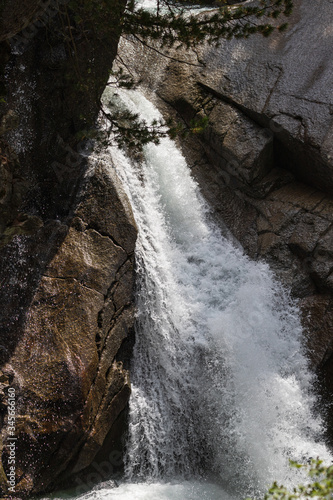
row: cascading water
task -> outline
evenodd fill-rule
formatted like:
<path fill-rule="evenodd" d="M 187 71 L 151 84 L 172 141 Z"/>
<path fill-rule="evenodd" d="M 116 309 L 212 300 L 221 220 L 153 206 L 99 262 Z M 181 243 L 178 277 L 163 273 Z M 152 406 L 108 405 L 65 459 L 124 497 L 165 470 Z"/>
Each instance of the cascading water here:
<path fill-rule="evenodd" d="M 313 382 L 300 341 L 301 327 L 297 308 L 265 264 L 251 261 L 228 241 L 210 219 L 209 209 L 203 200 L 182 155 L 171 140 L 164 138 L 158 146 L 150 144 L 145 147 L 143 160 L 136 163 L 115 147 L 98 158 L 116 170 L 129 196 L 139 231 L 136 259 L 138 276 L 136 342 L 132 367 L 132 389 L 124 482 L 116 488 L 104 486 L 88 494 L 84 498 L 202 500 L 242 498 L 247 494 L 259 496 L 274 479 L 289 485 L 300 479 L 290 472 L 288 459 L 304 460 L 319 456 L 330 462 L 330 456 L 324 445 L 320 443 L 322 422 L 311 413 L 315 400 L 311 390 Z M 108 91 L 104 94 L 104 106 L 110 102 L 138 113 L 148 122 L 161 117 L 155 107 L 137 91 Z"/>
<path fill-rule="evenodd" d="M 293 480 L 288 463 L 289 458 L 303 461 L 318 455 L 329 460 L 329 454 L 320 441 L 322 425 L 320 419 L 313 417 L 312 410 L 315 401 L 311 391 L 313 380 L 300 344 L 301 327 L 297 308 L 265 264 L 251 261 L 238 249 L 225 239 L 209 217 L 209 210 L 202 198 L 183 157 L 171 139 L 163 139 L 158 146 L 151 144 L 145 147 L 144 160 L 139 163 L 128 159 L 122 152 L 114 148 L 112 152 L 113 163 L 127 191 L 139 230 L 136 258 L 138 273 L 136 344 L 132 368 L 132 392 L 126 462 L 126 481 L 140 482 L 211 477 L 237 496 L 261 493 L 274 479 L 289 484 Z M 110 101 L 140 114 L 148 123 L 161 117 L 156 108 L 137 91 L 120 91 L 116 94 L 109 89 L 104 96 L 105 106 Z"/>

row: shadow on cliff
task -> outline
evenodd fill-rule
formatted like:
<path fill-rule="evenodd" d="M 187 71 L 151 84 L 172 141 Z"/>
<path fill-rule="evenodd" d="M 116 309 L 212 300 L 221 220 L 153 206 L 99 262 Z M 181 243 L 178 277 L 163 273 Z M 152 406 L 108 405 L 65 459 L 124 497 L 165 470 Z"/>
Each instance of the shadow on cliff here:
<path fill-rule="evenodd" d="M 34 234 L 26 235 L 15 235 L 11 242 L 0 249 L 0 302 L 2 306 L 0 313 L 0 369 L 9 362 L 22 335 L 29 315 L 30 306 L 38 289 L 46 268 L 58 251 L 67 235 L 78 202 L 76 195 L 82 183 L 79 179 L 67 179 L 65 187 L 58 184 L 55 178 L 53 183 L 42 182 L 29 192 L 25 205 L 25 211 L 33 213 L 43 221 L 43 225 Z M 67 200 L 59 207 L 55 202 L 55 198 L 66 198 L 67 193 Z M 83 170 L 81 164 L 81 172 L 83 175 L 86 164 Z"/>

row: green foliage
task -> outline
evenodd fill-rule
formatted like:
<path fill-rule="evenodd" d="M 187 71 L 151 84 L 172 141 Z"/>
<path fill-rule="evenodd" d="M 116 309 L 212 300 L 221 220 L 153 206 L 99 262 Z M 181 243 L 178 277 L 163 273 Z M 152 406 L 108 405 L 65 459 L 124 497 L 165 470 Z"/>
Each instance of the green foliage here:
<path fill-rule="evenodd" d="M 278 485 L 275 481 L 264 497 L 265 500 L 289 500 L 315 498 L 320 498 L 333 499 L 333 465 L 325 467 L 320 459 L 314 459 L 308 464 L 300 464 L 296 462 L 290 461 L 290 466 L 307 471 L 310 481 L 308 484 L 297 486 L 290 491 L 284 486 Z"/>
<path fill-rule="evenodd" d="M 191 134 L 201 134 L 208 125 L 209 117 L 202 117 L 195 119 L 191 120 L 190 125 L 186 126 L 181 123 L 174 124 L 172 119 L 168 120 L 166 124 L 168 127 L 168 134 L 170 138 L 174 139 L 179 136 L 184 138 Z"/>
<path fill-rule="evenodd" d="M 108 83 L 109 86 L 113 86 L 123 88 L 129 89 L 133 89 L 135 86 L 135 82 L 132 76 L 127 73 L 125 73 L 123 68 L 121 67 L 116 71 L 112 70 L 110 71 L 110 75 L 112 78 L 111 82 Z"/>
<path fill-rule="evenodd" d="M 276 18 L 289 16 L 292 10 L 292 0 L 258 0 L 254 3 L 248 4 L 227 5 L 229 0 L 219 0 L 217 7 L 198 14 L 193 14 L 192 9 L 194 5 L 209 3 L 213 0 L 158 0 L 155 10 L 136 9 L 134 0 L 123 1 L 107 0 L 70 0 L 65 10 L 65 19 L 69 22 L 64 24 L 64 33 L 75 57 L 76 54 L 76 40 L 80 41 L 92 36 L 106 43 L 117 41 L 120 35 L 131 35 L 146 45 L 150 43 L 168 48 L 193 47 L 203 43 L 218 45 L 222 38 L 230 39 L 234 37 L 243 38 L 258 33 L 267 37 L 276 29 L 282 31 L 287 27 L 285 22 L 279 25 Z M 180 124 L 166 123 L 153 123 L 149 125 L 142 121 L 135 115 L 113 109 L 111 113 L 107 113 L 109 122 L 108 134 L 114 138 L 120 146 L 124 146 L 141 149 L 143 145 L 149 142 L 157 143 L 161 137 L 167 135 L 174 137 L 191 133 L 200 133 L 206 124 L 204 119 L 187 127 Z M 77 90 L 83 93 L 91 88 L 91 81 L 96 78 L 95 72 L 91 66 L 87 66 L 86 71 L 82 72 L 83 64 L 77 64 Z M 120 70 L 112 74 L 115 85 L 132 89 L 135 83 L 129 75 Z M 71 11 L 70 17 L 67 10 Z"/>
<path fill-rule="evenodd" d="M 106 121 L 106 137 L 104 136 L 103 144 L 108 145 L 110 136 L 120 147 L 141 151 L 145 145 L 151 142 L 155 144 L 159 144 L 161 138 L 168 137 L 174 139 L 179 136 L 184 137 L 191 133 L 196 134 L 200 134 L 204 129 L 209 121 L 207 117 L 192 120 L 189 127 L 181 123 L 175 123 L 171 118 L 165 122 L 162 120 L 158 121 L 154 120 L 149 124 L 145 121 L 140 119 L 138 114 L 128 111 L 118 110 L 111 102 L 107 105 L 112 112 L 107 112 L 102 108 L 102 112 Z"/>
<path fill-rule="evenodd" d="M 231 6 L 227 4 L 227 0 L 220 0 L 218 7 L 200 14 L 193 14 L 189 9 L 193 8 L 193 4 L 205 4 L 208 0 L 181 0 L 157 0 L 157 5 L 155 11 L 149 11 L 145 9 L 135 9 L 134 1 L 130 0 L 127 4 L 122 19 L 121 30 L 122 34 L 134 35 L 136 39 L 145 44 L 152 42 L 163 47 L 194 47 L 205 42 L 209 44 L 218 45 L 222 38 L 247 37 L 258 32 L 267 37 L 276 29 L 283 31 L 287 27 L 286 23 L 279 25 L 275 20 L 281 16 L 289 16 L 292 10 L 292 0 L 258 0 L 256 4 Z M 149 126 L 133 115 L 118 116 L 116 110 L 109 118 L 115 133 L 115 138 L 119 145 L 139 148 L 148 142 L 158 143 L 159 139 L 167 134 L 174 139 L 178 135 L 184 136 L 190 133 L 200 133 L 207 124 L 207 119 L 192 123 L 187 128 L 181 124 L 166 123 L 169 129 L 165 131 L 165 124 L 153 123 Z M 117 75 L 118 85 L 132 88 L 133 82 L 122 73 Z"/>
<path fill-rule="evenodd" d="M 190 2 L 186 0 L 180 4 L 176 2 L 172 3 L 168 0 L 159 0 L 156 11 L 152 12 L 144 9 L 135 10 L 127 7 L 123 17 L 122 30 L 123 34 L 134 34 L 145 40 L 153 40 L 164 46 L 171 47 L 175 45 L 189 48 L 205 42 L 211 44 L 218 45 L 221 38 L 245 38 L 255 33 L 259 33 L 265 36 L 270 35 L 274 29 L 282 29 L 273 21 L 280 16 L 290 16 L 293 7 L 292 0 L 258 0 L 256 4 L 229 6 L 224 3 L 216 9 L 204 13 L 198 16 L 190 12 L 185 8 Z"/>
<path fill-rule="evenodd" d="M 121 33 L 121 27 L 119 23 L 119 18 L 123 10 L 123 4 L 121 1 L 109 0 L 70 0 L 67 6 L 74 14 L 70 17 L 75 24 L 75 30 L 80 31 L 81 35 L 89 37 L 92 33 L 95 39 L 110 41 L 110 39 L 116 39 Z"/>

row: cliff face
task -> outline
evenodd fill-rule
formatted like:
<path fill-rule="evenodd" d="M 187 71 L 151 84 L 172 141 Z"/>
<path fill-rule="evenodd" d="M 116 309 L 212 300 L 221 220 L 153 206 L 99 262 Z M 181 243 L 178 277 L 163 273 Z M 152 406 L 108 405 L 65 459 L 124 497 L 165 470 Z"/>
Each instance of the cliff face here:
<path fill-rule="evenodd" d="M 0 481 L 2 495 L 8 493 L 9 461 L 10 456 L 9 439 L 13 431 L 15 438 L 15 488 L 9 493 L 20 497 L 55 487 L 63 480 L 90 466 L 107 436 L 110 447 L 120 453 L 119 430 L 130 392 L 128 364 L 133 336 L 133 254 L 136 237 L 136 229 L 131 210 L 115 176 L 103 166 L 90 161 L 87 141 L 99 109 L 98 104 L 117 50 L 119 20 L 124 2 L 103 2 L 103 9 L 96 9 L 97 2 L 31 2 L 3 2 L 0 55 L 2 82 L 1 124 L 0 205 L 0 358 L 1 405 L 0 409 L 1 441 Z M 9 427 L 8 388 L 15 389 L 15 429 Z"/>
<path fill-rule="evenodd" d="M 172 106 L 163 110 L 168 114 L 176 112 L 187 124 L 194 118 L 206 116 L 210 119 L 203 135 L 183 143 L 184 151 L 204 194 L 214 208 L 216 217 L 229 228 L 250 256 L 266 260 L 299 301 L 302 310 L 306 344 L 313 364 L 323 378 L 323 384 L 329 392 L 328 397 L 332 400 L 333 380 L 333 301 L 332 297 L 333 285 L 333 200 L 332 83 L 333 65 L 331 56 L 332 36 L 330 21 L 333 14 L 333 4 L 327 0 L 321 2 L 320 7 L 310 0 L 296 1 L 293 14 L 289 21 L 289 29 L 283 34 L 275 34 L 267 39 L 257 36 L 244 40 L 221 41 L 219 48 L 206 46 L 192 52 L 177 50 L 168 52 L 169 59 L 164 59 L 155 52 L 123 41 L 122 55 L 127 63 L 134 67 L 147 89 L 154 89 L 163 102 Z M 186 64 L 176 62 L 169 57 L 185 61 Z"/>
<path fill-rule="evenodd" d="M 97 164 L 94 172 L 87 177 L 76 198 L 75 211 L 70 217 L 60 220 L 48 220 L 35 235 L 16 238 L 3 249 L 1 267 L 3 281 L 1 299 L 5 310 L 2 314 L 2 362 L 2 374 L 8 387 L 14 387 L 16 394 L 16 471 L 18 482 L 15 491 L 20 494 L 31 491 L 38 491 L 55 487 L 63 477 L 87 467 L 93 460 L 116 419 L 126 406 L 130 391 L 126 342 L 132 342 L 133 308 L 132 300 L 133 284 L 133 255 L 136 231 L 130 210 L 117 189 L 115 180 Z M 8 422 L 4 406 L 2 435 L 3 445 L 2 463 L 6 473 L 8 461 Z"/>

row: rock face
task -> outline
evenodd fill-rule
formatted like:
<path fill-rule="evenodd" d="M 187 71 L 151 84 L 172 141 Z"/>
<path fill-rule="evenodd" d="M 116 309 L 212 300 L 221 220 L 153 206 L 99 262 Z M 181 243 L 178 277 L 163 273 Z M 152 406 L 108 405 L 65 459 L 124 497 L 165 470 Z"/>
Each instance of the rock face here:
<path fill-rule="evenodd" d="M 127 404 L 130 390 L 125 344 L 133 342 L 133 254 L 136 237 L 136 228 L 126 201 L 115 187 L 116 181 L 97 164 L 94 172 L 88 176 L 78 194 L 74 213 L 64 221 L 49 221 L 33 236 L 16 238 L 2 250 L 1 270 L 8 269 L 15 254 L 20 253 L 22 265 L 16 264 L 18 273 L 10 273 L 2 288 L 2 301 L 8 312 L 2 315 L 2 334 L 6 333 L 7 344 L 2 336 L 2 373 L 16 393 L 16 453 L 17 493 L 34 492 L 55 487 L 63 477 L 87 467 L 98 452 L 117 417 Z M 8 429 L 4 414 L 2 438 L 4 446 L 2 464 L 7 475 L 8 451 Z M 15 297 L 22 302 L 25 297 L 27 303 L 16 319 L 12 317 Z M 25 266 L 30 254 L 36 265 Z"/>
<path fill-rule="evenodd" d="M 164 59 L 155 52 L 122 41 L 126 47 L 121 51 L 126 63 L 134 66 L 146 89 L 155 91 L 160 98 L 172 108 L 160 104 L 167 114 L 176 112 L 187 124 L 194 118 L 208 116 L 208 125 L 201 137 L 183 142 L 183 148 L 204 194 L 211 204 L 222 225 L 226 225 L 251 257 L 265 259 L 291 291 L 293 296 L 299 299 L 305 328 L 305 339 L 312 362 L 323 378 L 323 384 L 329 391 L 329 400 L 333 398 L 333 252 L 333 155 L 332 86 L 333 64 L 330 54 L 333 36 L 330 21 L 333 14 L 333 4 L 328 0 L 323 0 L 320 5 L 310 0 L 294 0 L 295 7 L 286 33 L 273 35 L 267 39 L 257 36 L 244 40 L 221 41 L 219 48 L 207 46 L 192 52 L 168 51 L 169 59 Z M 169 57 L 184 61 L 188 64 L 177 63 Z"/>
<path fill-rule="evenodd" d="M 133 292 L 134 280 L 133 257 L 136 229 L 131 210 L 116 177 L 101 164 L 93 164 L 88 158 L 90 149 L 87 140 L 99 110 L 99 100 L 117 49 L 119 18 L 124 7 L 123 1 L 108 2 L 111 12 L 95 8 L 99 2 L 66 2 L 33 1 L 17 2 L 4 0 L 1 4 L 0 53 L 1 100 L 0 105 L 0 299 L 1 303 L 0 322 L 0 494 L 20 497 L 55 488 L 89 466 L 107 441 L 109 447 L 105 453 L 117 452 L 116 465 L 121 465 L 120 433 L 130 392 L 129 360 L 133 337 Z M 10 491 L 10 436 L 15 435 L 15 489 Z M 10 425 L 9 395 L 15 391 L 15 426 Z M 44 16 L 48 7 L 53 8 L 52 15 Z"/>
<path fill-rule="evenodd" d="M 46 0 L 26 0 L 23 2 L 19 0 L 11 0 L 13 1 L 3 0 L 0 5 L 0 14 L 1 18 L 0 23 L 0 41 L 7 40 L 22 30 L 31 23 L 31 21 L 37 17 L 37 13 L 42 9 L 47 7 L 50 1 Z"/>

